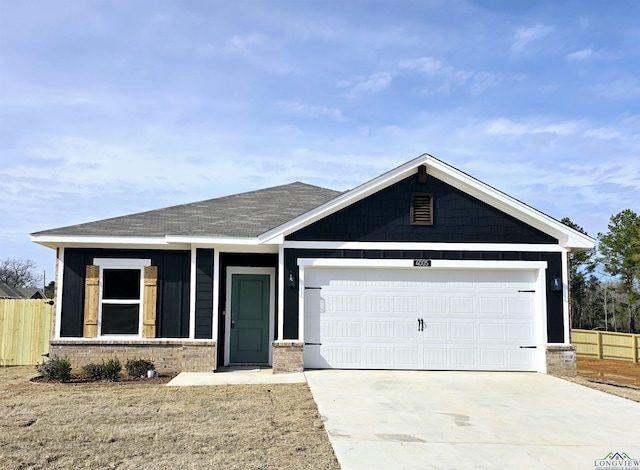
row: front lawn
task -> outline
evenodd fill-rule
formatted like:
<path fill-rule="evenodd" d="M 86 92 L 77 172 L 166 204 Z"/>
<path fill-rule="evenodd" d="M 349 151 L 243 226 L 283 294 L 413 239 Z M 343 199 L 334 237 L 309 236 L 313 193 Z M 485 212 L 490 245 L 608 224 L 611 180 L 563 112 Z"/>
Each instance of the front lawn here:
<path fill-rule="evenodd" d="M 3 469 L 48 468 L 186 469 L 190 468 L 263 469 L 287 468 L 340 469 L 307 384 L 209 386 L 199 387 L 166 387 L 160 384 L 136 383 L 107 385 L 99 384 L 53 384 L 28 382 L 37 373 L 33 367 L 0 368 L 0 460 Z"/>

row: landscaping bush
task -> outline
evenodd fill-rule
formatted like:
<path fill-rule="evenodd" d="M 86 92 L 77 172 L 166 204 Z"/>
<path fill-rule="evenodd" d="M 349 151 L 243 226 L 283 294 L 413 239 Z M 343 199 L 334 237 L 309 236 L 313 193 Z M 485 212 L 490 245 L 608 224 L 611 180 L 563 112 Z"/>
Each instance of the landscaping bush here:
<path fill-rule="evenodd" d="M 112 358 L 114 359 L 110 359 L 105 363 L 103 363 L 103 370 L 104 378 L 112 382 L 118 381 L 122 368 L 122 363 L 116 358 Z"/>
<path fill-rule="evenodd" d="M 70 361 L 67 357 L 60 358 L 55 356 L 49 358 L 46 362 L 36 365 L 37 370 L 44 378 L 52 380 L 57 380 L 61 382 L 67 382 L 70 380 L 72 367 Z"/>
<path fill-rule="evenodd" d="M 102 364 L 96 364 L 94 363 L 88 364 L 82 367 L 84 374 L 92 380 L 97 381 L 104 379 L 104 360 Z"/>
<path fill-rule="evenodd" d="M 128 374 L 133 377 L 146 377 L 147 371 L 155 369 L 155 365 L 152 361 L 143 359 L 135 359 L 133 360 L 128 360 L 126 364 L 125 363 L 125 368 Z"/>

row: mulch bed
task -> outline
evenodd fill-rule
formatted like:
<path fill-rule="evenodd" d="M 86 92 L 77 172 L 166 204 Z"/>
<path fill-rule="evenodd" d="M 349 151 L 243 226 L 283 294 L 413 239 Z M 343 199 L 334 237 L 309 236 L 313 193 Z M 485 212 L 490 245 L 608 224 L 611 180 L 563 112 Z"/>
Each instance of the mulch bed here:
<path fill-rule="evenodd" d="M 169 375 L 161 374 L 157 377 L 151 378 L 134 377 L 127 375 L 123 375 L 119 380 L 114 382 L 106 380 L 97 381 L 83 375 L 76 375 L 72 374 L 70 380 L 67 382 L 60 382 L 59 380 L 46 378 L 42 376 L 33 377 L 30 381 L 32 383 L 41 384 L 84 385 L 117 386 L 123 386 L 131 384 L 135 384 L 139 385 L 143 384 L 150 385 L 164 385 L 174 378 L 178 374 L 173 374 Z"/>

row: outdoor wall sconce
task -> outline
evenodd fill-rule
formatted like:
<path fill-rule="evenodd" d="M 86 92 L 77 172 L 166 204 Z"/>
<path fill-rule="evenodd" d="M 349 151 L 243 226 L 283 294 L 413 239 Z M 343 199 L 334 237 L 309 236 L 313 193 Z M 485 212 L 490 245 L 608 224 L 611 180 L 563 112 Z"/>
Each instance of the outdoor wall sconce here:
<path fill-rule="evenodd" d="M 552 279 L 552 286 L 551 290 L 554 292 L 557 292 L 562 291 L 562 281 L 560 277 L 556 276 L 555 275 Z"/>
<path fill-rule="evenodd" d="M 296 286 L 296 277 L 294 272 L 290 270 L 289 272 L 288 270 L 287 281 L 287 286 L 293 288 L 297 287 Z"/>

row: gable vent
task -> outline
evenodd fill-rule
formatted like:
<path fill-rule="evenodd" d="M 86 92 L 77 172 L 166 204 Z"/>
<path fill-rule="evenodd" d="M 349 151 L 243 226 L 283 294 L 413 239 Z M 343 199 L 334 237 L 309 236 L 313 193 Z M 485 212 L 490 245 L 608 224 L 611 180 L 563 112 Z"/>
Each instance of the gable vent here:
<path fill-rule="evenodd" d="M 433 199 L 432 194 L 422 193 L 413 193 L 411 197 L 411 206 L 410 215 L 411 225 L 433 225 Z"/>

